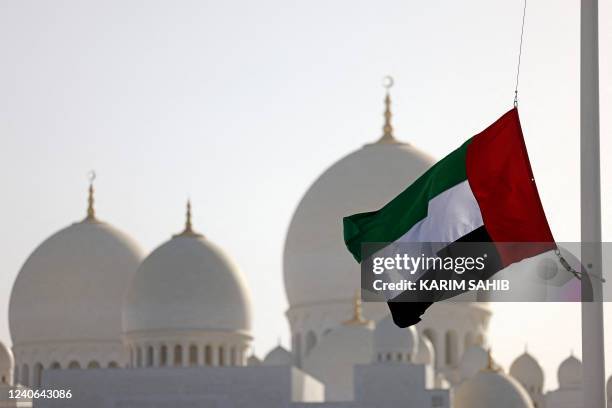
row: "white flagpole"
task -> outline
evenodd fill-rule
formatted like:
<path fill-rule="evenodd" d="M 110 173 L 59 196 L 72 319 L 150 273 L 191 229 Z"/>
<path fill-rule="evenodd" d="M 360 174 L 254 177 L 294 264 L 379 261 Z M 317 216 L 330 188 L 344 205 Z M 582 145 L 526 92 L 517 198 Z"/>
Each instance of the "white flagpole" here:
<path fill-rule="evenodd" d="M 580 88 L 581 187 L 581 260 L 583 265 L 587 266 L 590 274 L 597 276 L 602 275 L 600 172 L 599 131 L 599 80 L 598 57 L 598 0 L 581 0 Z M 583 369 L 583 408 L 605 408 L 606 404 L 605 386 L 603 310 L 601 281 L 596 278 L 590 279 L 593 289 L 594 301 L 582 303 L 582 347 Z"/>

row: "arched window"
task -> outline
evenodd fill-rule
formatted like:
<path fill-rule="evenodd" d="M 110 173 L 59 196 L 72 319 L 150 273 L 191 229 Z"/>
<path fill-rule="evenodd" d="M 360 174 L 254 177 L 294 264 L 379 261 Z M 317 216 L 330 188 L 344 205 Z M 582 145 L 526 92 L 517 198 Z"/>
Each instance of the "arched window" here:
<path fill-rule="evenodd" d="M 153 346 L 149 345 L 147 348 L 146 359 L 146 366 L 149 367 L 153 366 L 153 357 L 154 351 Z"/>
<path fill-rule="evenodd" d="M 167 366 L 168 364 L 168 350 L 166 345 L 162 345 L 160 349 L 160 365 L 163 366 Z"/>
<path fill-rule="evenodd" d="M 42 382 L 42 378 L 43 366 L 41 363 L 37 363 L 34 367 L 34 372 L 33 385 L 34 387 L 38 387 L 40 386 Z"/>
<path fill-rule="evenodd" d="M 21 376 L 22 374 L 21 383 L 22 385 L 29 386 L 29 368 L 27 364 L 24 364 L 22 368 L 22 371 Z"/>
<path fill-rule="evenodd" d="M 197 366 L 198 362 L 198 351 L 197 346 L 192 344 L 189 348 L 189 365 L 192 366 Z"/>
<path fill-rule="evenodd" d="M 225 361 L 225 351 L 223 346 L 220 346 L 218 352 L 218 358 L 219 366 L 225 366 L 226 362 Z"/>
<path fill-rule="evenodd" d="M 59 362 L 55 361 L 54 362 L 50 364 L 49 368 L 53 370 L 60 369 L 61 369 L 61 364 Z"/>
<path fill-rule="evenodd" d="M 177 367 L 182 365 L 183 358 L 182 351 L 182 346 L 180 345 L 175 345 L 174 350 L 174 366 L 178 366 Z"/>
<path fill-rule="evenodd" d="M 305 355 L 308 355 L 310 352 L 315 346 L 317 342 L 316 334 L 312 331 L 309 331 L 306 336 L 306 346 Z"/>
<path fill-rule="evenodd" d="M 7 384 L 7 380 L 5 375 L 2 375 L 1 379 L 1 383 L 3 384 Z"/>
<path fill-rule="evenodd" d="M 87 369 L 96 369 L 100 368 L 100 364 L 96 361 L 90 361 L 87 366 Z"/>
<path fill-rule="evenodd" d="M 68 366 L 69 369 L 80 369 L 80 365 L 78 361 L 71 361 Z"/>
<path fill-rule="evenodd" d="M 117 362 L 113 361 L 112 361 L 108 363 L 108 368 L 119 368 L 119 366 Z"/>
<path fill-rule="evenodd" d="M 210 345 L 206 345 L 205 348 L 205 365 L 209 365 L 208 366 L 212 365 L 212 359 L 213 353 L 212 348 Z"/>
<path fill-rule="evenodd" d="M 137 346 L 136 351 L 136 367 L 142 367 L 143 358 L 142 353 L 142 348 L 139 346 Z"/>
<path fill-rule="evenodd" d="M 450 330 L 446 332 L 445 341 L 445 359 L 446 365 L 451 366 L 456 366 L 458 358 L 458 353 L 457 334 L 454 330 Z"/>

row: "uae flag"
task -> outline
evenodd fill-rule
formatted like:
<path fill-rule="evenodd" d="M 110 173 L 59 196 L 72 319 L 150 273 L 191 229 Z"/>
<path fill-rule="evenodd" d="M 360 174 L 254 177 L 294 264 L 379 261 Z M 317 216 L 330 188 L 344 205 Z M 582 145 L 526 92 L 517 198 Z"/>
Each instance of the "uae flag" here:
<path fill-rule="evenodd" d="M 344 218 L 344 239 L 347 247 L 360 264 L 373 254 L 365 249 L 370 244 L 378 244 L 380 248 L 395 243 L 449 243 L 445 250 L 447 254 L 454 243 L 474 242 L 489 243 L 495 253 L 496 261 L 489 263 L 489 267 L 479 275 L 478 279 L 487 279 L 499 270 L 511 264 L 555 248 L 554 240 L 540 200 L 523 137 L 517 109 L 513 108 L 485 130 L 471 138 L 460 147 L 438 162 L 384 207 L 376 211 L 352 215 Z M 418 323 L 422 315 L 433 300 L 417 302 L 406 292 L 387 300 L 395 323 L 403 328 Z"/>

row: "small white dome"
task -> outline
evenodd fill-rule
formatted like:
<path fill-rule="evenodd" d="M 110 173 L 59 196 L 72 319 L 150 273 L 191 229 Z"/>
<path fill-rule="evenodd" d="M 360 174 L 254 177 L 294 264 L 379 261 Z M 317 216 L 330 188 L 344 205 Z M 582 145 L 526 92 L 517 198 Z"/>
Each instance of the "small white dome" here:
<path fill-rule="evenodd" d="M 476 375 L 462 383 L 460 386 L 455 389 L 453 400 L 453 408 L 533 408 L 533 404 L 530 397 L 518 381 L 500 371 L 488 370 L 480 370 Z"/>
<path fill-rule="evenodd" d="M 207 239 L 194 233 L 183 233 L 176 236 L 153 251 L 141 264 L 129 288 L 124 307 L 124 333 L 166 330 L 176 331 L 195 330 L 238 332 L 249 335 L 251 327 L 251 307 L 250 296 L 243 277 L 238 268 L 222 250 Z"/>
<path fill-rule="evenodd" d="M 263 365 L 270 366 L 289 366 L 293 365 L 293 357 L 290 352 L 280 345 L 278 345 L 267 354 L 262 363 Z"/>
<path fill-rule="evenodd" d="M 461 379 L 463 380 L 471 378 L 479 372 L 487 367 L 489 362 L 489 353 L 482 347 L 478 345 L 471 345 L 463 354 L 459 366 L 459 370 L 461 375 Z"/>
<path fill-rule="evenodd" d="M 121 303 L 127 287 L 143 257 L 143 252 L 131 238 L 110 225 L 93 219 L 88 219 L 69 226 L 54 234 L 37 247 L 24 264 L 17 277 L 12 290 L 9 308 L 9 323 L 13 345 L 52 344 L 59 342 L 86 341 L 121 341 Z"/>
<path fill-rule="evenodd" d="M 539 393 L 542 391 L 544 383 L 544 374 L 542 368 L 535 358 L 526 351 L 512 363 L 509 374 L 516 379 L 531 393 Z"/>
<path fill-rule="evenodd" d="M 417 331 L 413 326 L 406 328 L 399 328 L 393 321 L 392 317 L 389 315 L 377 323 L 374 333 L 374 360 L 382 362 L 412 362 L 417 355 L 418 337 Z"/>
<path fill-rule="evenodd" d="M 14 367 L 14 360 L 13 355 L 11 351 L 4 343 L 0 341 L 0 385 L 12 385 L 12 378 Z"/>
<path fill-rule="evenodd" d="M 253 354 L 249 356 L 247 360 L 247 366 L 259 366 L 263 363 L 262 362 L 256 355 Z"/>
<path fill-rule="evenodd" d="M 418 335 L 418 348 L 416 356 L 414 360 L 415 363 L 428 365 L 435 366 L 435 351 L 433 345 L 429 339 L 423 335 Z"/>
<path fill-rule="evenodd" d="M 558 381 L 560 388 L 579 388 L 582 384 L 582 365 L 581 361 L 572 355 L 560 364 L 558 371 Z"/>

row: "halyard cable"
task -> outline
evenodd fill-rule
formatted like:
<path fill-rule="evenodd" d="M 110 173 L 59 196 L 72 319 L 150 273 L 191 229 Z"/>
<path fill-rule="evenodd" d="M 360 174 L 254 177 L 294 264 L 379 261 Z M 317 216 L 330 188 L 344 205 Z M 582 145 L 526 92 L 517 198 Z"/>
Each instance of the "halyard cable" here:
<path fill-rule="evenodd" d="M 513 104 L 515 108 L 518 106 L 518 90 L 519 82 L 520 68 L 522 52 L 523 38 L 524 34 L 525 20 L 526 12 L 527 0 L 524 0 L 524 5 L 523 10 L 521 30 L 519 50 L 518 56 L 518 60 L 516 78 L 515 88 L 514 95 L 514 100 Z"/>

